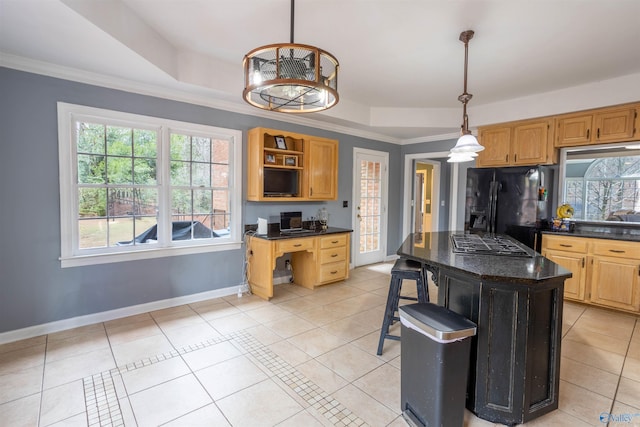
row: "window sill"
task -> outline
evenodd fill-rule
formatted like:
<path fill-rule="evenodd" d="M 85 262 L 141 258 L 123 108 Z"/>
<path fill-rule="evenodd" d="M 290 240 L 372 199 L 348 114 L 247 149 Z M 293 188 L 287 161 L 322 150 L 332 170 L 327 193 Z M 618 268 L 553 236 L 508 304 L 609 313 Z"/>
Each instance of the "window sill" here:
<path fill-rule="evenodd" d="M 194 246 L 163 248 L 156 248 L 117 253 L 84 255 L 60 258 L 62 268 L 85 266 L 130 261 L 149 259 L 184 255 L 206 253 L 241 249 L 242 242 L 230 242 L 222 244 Z"/>

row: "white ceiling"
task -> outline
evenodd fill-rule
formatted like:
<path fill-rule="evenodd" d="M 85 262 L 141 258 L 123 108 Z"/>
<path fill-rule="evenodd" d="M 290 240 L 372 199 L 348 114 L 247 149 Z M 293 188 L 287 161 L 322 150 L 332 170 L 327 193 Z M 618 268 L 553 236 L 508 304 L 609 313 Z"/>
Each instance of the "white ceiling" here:
<path fill-rule="evenodd" d="M 290 0 L 0 0 L 0 65 L 115 86 L 126 86 L 144 93 L 163 93 L 178 99 L 207 100 L 213 106 L 280 119 L 347 128 L 394 142 L 413 142 L 457 133 L 461 122 L 461 105 L 457 98 L 462 92 L 465 47 L 458 39 L 461 30 L 473 29 L 476 33 L 469 45 L 469 92 L 475 95 L 469 104 L 470 126 L 511 119 L 569 111 L 581 106 L 594 107 L 581 93 L 590 89 L 600 93 L 596 102 L 640 100 L 640 0 L 297 0 L 294 42 L 314 45 L 332 53 L 340 60 L 339 105 L 325 112 L 294 116 L 262 112 L 242 102 L 242 56 L 260 45 L 290 41 Z M 609 87 L 619 92 L 614 96 L 606 95 Z"/>

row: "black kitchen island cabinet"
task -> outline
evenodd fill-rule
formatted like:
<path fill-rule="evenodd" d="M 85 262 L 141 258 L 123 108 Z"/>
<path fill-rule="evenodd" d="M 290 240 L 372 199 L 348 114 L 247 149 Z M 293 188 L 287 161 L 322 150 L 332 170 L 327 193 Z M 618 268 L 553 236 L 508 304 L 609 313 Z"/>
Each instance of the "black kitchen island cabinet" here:
<path fill-rule="evenodd" d="M 525 423 L 558 408 L 559 379 L 564 280 L 572 276 L 569 271 L 528 249 L 528 256 L 473 255 L 454 253 L 451 236 L 462 232 L 435 232 L 410 234 L 396 253 L 401 256 L 421 262 L 438 286 L 438 304 L 466 317 L 477 324 L 477 335 L 473 337 L 466 404 L 467 408 L 479 417 L 492 422 L 510 425 Z"/>

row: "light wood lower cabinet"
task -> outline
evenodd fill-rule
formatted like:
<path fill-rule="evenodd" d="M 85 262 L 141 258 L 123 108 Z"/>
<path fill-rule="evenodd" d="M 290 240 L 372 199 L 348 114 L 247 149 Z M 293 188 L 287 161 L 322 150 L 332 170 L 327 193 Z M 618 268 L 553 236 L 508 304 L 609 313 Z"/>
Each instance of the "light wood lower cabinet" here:
<path fill-rule="evenodd" d="M 349 261 L 350 233 L 333 233 L 325 235 L 316 235 L 280 240 L 269 240 L 261 237 L 249 236 L 247 242 L 249 251 L 248 262 L 248 280 L 252 293 L 267 300 L 273 297 L 273 272 L 276 266 L 276 259 L 287 253 L 291 254 L 291 261 L 294 283 L 312 290 L 318 286 L 347 279 L 349 275 Z"/>
<path fill-rule="evenodd" d="M 564 297 L 568 299 L 572 299 L 580 301 L 584 301 L 585 297 L 586 279 L 585 267 L 586 263 L 586 255 L 582 254 L 552 250 L 543 251 L 542 255 L 572 272 L 572 278 L 565 280 L 564 288 Z"/>
<path fill-rule="evenodd" d="M 574 277 L 565 281 L 565 291 L 564 295 L 566 299 L 579 301 L 637 313 L 640 309 L 640 243 L 636 242 L 544 234 L 542 245 L 542 255 L 571 271 Z"/>

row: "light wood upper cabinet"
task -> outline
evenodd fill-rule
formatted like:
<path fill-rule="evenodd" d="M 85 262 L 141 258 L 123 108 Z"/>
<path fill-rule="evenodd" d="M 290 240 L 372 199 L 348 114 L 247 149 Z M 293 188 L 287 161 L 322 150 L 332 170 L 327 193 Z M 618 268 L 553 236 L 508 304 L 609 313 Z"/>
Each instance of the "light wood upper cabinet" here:
<path fill-rule="evenodd" d="M 514 126 L 514 135 L 512 145 L 512 165 L 526 165 L 545 164 L 552 163 L 552 156 L 549 155 L 549 151 L 553 151 L 553 138 L 551 137 L 553 133 L 553 120 L 543 120 Z"/>
<path fill-rule="evenodd" d="M 307 141 L 305 149 L 306 156 L 305 173 L 307 180 L 305 187 L 308 191 L 307 198 L 314 200 L 337 200 L 338 150 L 338 146 L 337 141 L 312 138 Z"/>
<path fill-rule="evenodd" d="M 526 165 L 549 164 L 554 163 L 556 151 L 553 146 L 553 119 L 539 119 L 533 120 L 516 122 L 479 128 L 479 141 L 486 149 L 478 153 L 476 161 L 476 167 L 493 167 Z"/>
<path fill-rule="evenodd" d="M 608 110 L 595 114 L 594 118 L 595 138 L 595 142 L 601 143 L 604 142 L 616 142 L 627 141 L 633 139 L 636 131 L 635 126 L 635 122 L 637 111 L 634 107 Z"/>
<path fill-rule="evenodd" d="M 557 117 L 556 147 L 566 147 L 605 143 L 630 141 L 640 138 L 638 121 L 638 112 L 639 106 L 635 105 L 627 106 L 606 108 L 573 114 L 563 115 Z"/>
<path fill-rule="evenodd" d="M 265 128 L 255 128 L 248 131 L 247 148 L 247 201 L 302 201 L 337 200 L 338 160 L 338 141 L 329 139 Z M 284 142 L 279 148 L 275 138 Z M 291 186 L 283 185 L 286 180 Z M 282 188 L 282 193 L 277 189 Z"/>
<path fill-rule="evenodd" d="M 593 115 L 589 114 L 585 115 L 581 114 L 582 115 L 562 117 L 557 120 L 557 136 L 556 147 L 576 146 L 585 145 L 591 142 L 591 131 L 593 120 Z"/>
<path fill-rule="evenodd" d="M 511 149 L 511 135 L 512 129 L 508 126 L 492 126 L 494 127 L 481 128 L 479 134 L 479 141 L 485 148 L 483 151 L 479 152 L 476 161 L 476 166 L 479 167 L 509 166 L 509 157 Z"/>

